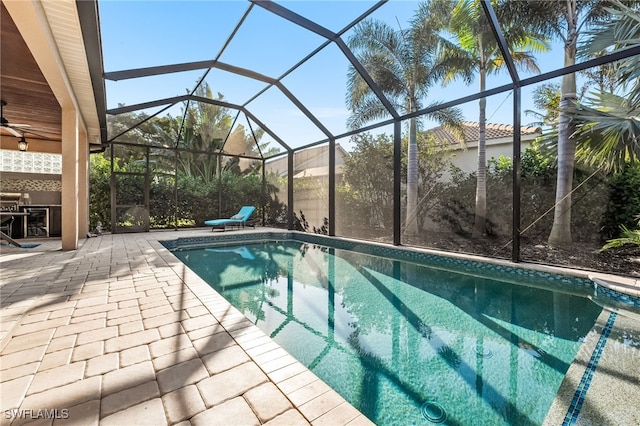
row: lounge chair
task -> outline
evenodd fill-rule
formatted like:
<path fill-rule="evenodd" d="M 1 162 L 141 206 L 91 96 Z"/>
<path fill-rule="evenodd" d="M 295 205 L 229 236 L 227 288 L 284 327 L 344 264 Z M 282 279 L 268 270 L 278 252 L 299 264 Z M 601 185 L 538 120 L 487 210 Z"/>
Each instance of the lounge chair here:
<path fill-rule="evenodd" d="M 228 219 L 220 219 L 208 220 L 204 222 L 206 226 L 212 226 L 212 231 L 217 227 L 223 227 L 225 230 L 227 225 L 240 227 L 244 228 L 248 220 L 256 208 L 253 206 L 243 206 L 237 214 Z"/>

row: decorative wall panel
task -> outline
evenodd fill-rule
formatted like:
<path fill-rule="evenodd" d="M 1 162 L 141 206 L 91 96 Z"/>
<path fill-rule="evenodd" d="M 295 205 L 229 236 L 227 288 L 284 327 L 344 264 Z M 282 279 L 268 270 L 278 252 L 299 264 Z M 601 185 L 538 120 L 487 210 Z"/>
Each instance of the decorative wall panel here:
<path fill-rule="evenodd" d="M 10 150 L 0 150 L 0 172 L 18 172 L 27 173 L 50 174 L 62 174 L 62 154 L 31 152 L 26 152 Z"/>

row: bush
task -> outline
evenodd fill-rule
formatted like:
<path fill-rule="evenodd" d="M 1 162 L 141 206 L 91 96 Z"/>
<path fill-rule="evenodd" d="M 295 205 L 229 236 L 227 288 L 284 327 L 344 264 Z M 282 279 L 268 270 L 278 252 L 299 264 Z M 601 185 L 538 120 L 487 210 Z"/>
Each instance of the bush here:
<path fill-rule="evenodd" d="M 265 219 L 275 224 L 279 222 L 286 223 L 286 205 L 279 202 L 277 195 L 277 186 L 273 184 L 263 185 L 261 173 L 240 174 L 226 170 L 222 172 L 220 180 L 214 179 L 206 183 L 198 177 L 179 174 L 177 180 L 177 205 L 175 193 L 176 180 L 173 174 L 154 173 L 149 182 L 149 220 L 151 229 L 203 226 L 205 220 L 223 217 L 229 217 L 237 213 L 242 205 L 254 205 L 257 209 L 252 218 L 259 220 L 264 213 Z M 105 230 L 111 230 L 110 211 L 111 207 L 110 160 L 100 153 L 91 155 L 90 188 L 90 214 L 91 226 L 95 227 L 97 221 L 101 221 Z M 140 183 L 140 177 L 124 176 L 120 186 L 121 198 L 128 199 L 133 203 L 139 199 L 143 190 L 139 185 L 127 184 L 128 179 Z"/>
<path fill-rule="evenodd" d="M 520 220 L 523 237 L 535 240 L 546 240 L 551 229 L 553 221 L 553 207 L 555 203 L 556 166 L 534 146 L 523 152 L 521 163 L 521 207 Z M 592 241 L 600 239 L 600 228 L 609 194 L 606 178 L 602 174 L 591 177 L 584 185 L 577 186 L 591 176 L 593 169 L 576 169 L 574 181 L 576 189 L 572 196 L 572 233 L 575 241 Z M 451 172 L 451 181 L 443 183 L 438 192 L 439 203 L 432 216 L 434 221 L 446 223 L 453 232 L 466 236 L 471 236 L 474 219 L 476 176 L 475 172 L 467 174 L 458 169 Z M 487 171 L 487 235 L 510 239 L 511 233 L 513 196 L 512 171 L 512 162 L 507 156 L 489 160 Z"/>
<path fill-rule="evenodd" d="M 640 215 L 640 163 L 629 164 L 629 165 L 623 169 L 622 173 L 614 175 L 611 179 L 609 186 L 610 194 L 603 219 L 601 223 L 602 227 L 602 235 L 603 239 L 610 239 L 620 236 L 622 227 L 629 229 L 634 229 L 637 225 L 637 216 Z"/>
<path fill-rule="evenodd" d="M 621 227 L 621 232 L 622 236 L 618 238 L 608 240 L 606 244 L 599 250 L 601 252 L 612 248 L 616 248 L 624 246 L 629 245 L 640 247 L 640 216 L 639 214 L 636 229 L 629 229 L 623 225 Z"/>
<path fill-rule="evenodd" d="M 90 229 L 94 229 L 98 222 L 102 222 L 102 230 L 107 231 L 111 230 L 110 207 L 111 204 L 110 199 L 110 160 L 106 159 L 102 153 L 90 155 L 89 186 L 89 209 Z"/>

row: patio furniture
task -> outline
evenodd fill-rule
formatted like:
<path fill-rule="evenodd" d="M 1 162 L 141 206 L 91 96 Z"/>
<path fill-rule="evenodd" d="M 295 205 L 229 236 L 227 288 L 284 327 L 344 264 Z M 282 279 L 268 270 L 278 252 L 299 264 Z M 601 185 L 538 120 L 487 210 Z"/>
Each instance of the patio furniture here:
<path fill-rule="evenodd" d="M 9 243 L 16 247 L 22 247 L 22 245 L 13 239 L 11 235 L 11 229 L 15 216 L 27 216 L 30 214 L 27 212 L 11 211 L 0 211 L 1 223 L 0 235 L 0 239 L 6 240 Z M 3 232 L 6 230 L 8 233 Z"/>
<path fill-rule="evenodd" d="M 244 228 L 253 212 L 255 211 L 255 206 L 243 206 L 238 213 L 230 218 L 226 219 L 220 219 L 208 220 L 203 223 L 207 226 L 212 226 L 212 231 L 216 228 L 222 227 L 225 231 L 227 226 L 236 226 Z"/>

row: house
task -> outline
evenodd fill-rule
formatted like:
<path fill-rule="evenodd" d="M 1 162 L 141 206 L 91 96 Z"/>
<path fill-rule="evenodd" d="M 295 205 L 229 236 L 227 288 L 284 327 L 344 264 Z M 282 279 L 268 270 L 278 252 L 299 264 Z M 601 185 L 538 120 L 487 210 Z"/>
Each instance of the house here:
<path fill-rule="evenodd" d="M 324 177 L 328 177 L 329 169 L 329 157 L 328 153 L 329 145 L 321 145 L 295 152 L 293 170 L 294 178 L 307 177 L 313 176 L 319 178 Z M 275 159 L 266 161 L 265 168 L 267 172 L 273 172 L 277 174 L 281 177 L 286 177 L 288 168 L 288 157 L 284 155 Z M 341 179 L 344 160 L 349 154 L 340 144 L 336 144 L 336 177 L 339 182 L 340 177 Z"/>
<path fill-rule="evenodd" d="M 292 173 L 294 180 L 293 184 L 295 201 L 294 206 L 295 215 L 299 215 L 302 211 L 311 229 L 314 227 L 319 228 L 323 223 L 324 218 L 328 216 L 328 188 L 329 166 L 329 146 L 324 144 L 299 151 L 295 153 Z M 275 173 L 282 178 L 287 176 L 288 157 L 284 155 L 275 159 L 265 161 L 265 169 L 267 173 Z M 335 175 L 337 184 L 342 180 L 344 160 L 350 155 L 340 144 L 336 144 L 335 157 Z M 280 188 L 279 199 L 286 199 L 286 188 Z"/>
<path fill-rule="evenodd" d="M 441 125 L 426 132 L 435 137 L 439 146 L 443 147 L 452 164 L 466 173 L 477 171 L 478 157 L 479 122 L 463 122 L 464 144 L 450 131 Z M 502 156 L 512 158 L 513 152 L 513 144 L 514 126 L 507 124 L 486 123 L 486 155 L 487 161 L 492 158 L 496 159 Z M 541 127 L 521 126 L 521 147 L 522 153 L 541 133 Z"/>
<path fill-rule="evenodd" d="M 93 83 L 101 81 L 99 34 L 97 2 L 49 2 L 3 1 L 0 10 L 1 33 L 0 44 L 0 89 L 2 100 L 2 113 L 0 131 L 0 200 L 2 208 L 29 213 L 28 217 L 15 215 L 11 226 L 12 236 L 60 236 L 63 250 L 76 250 L 79 241 L 89 230 L 89 152 L 102 150 L 101 141 L 106 139 L 106 117 L 99 116 L 98 107 L 104 98 L 103 86 Z M 80 17 L 87 18 L 81 27 Z"/>

